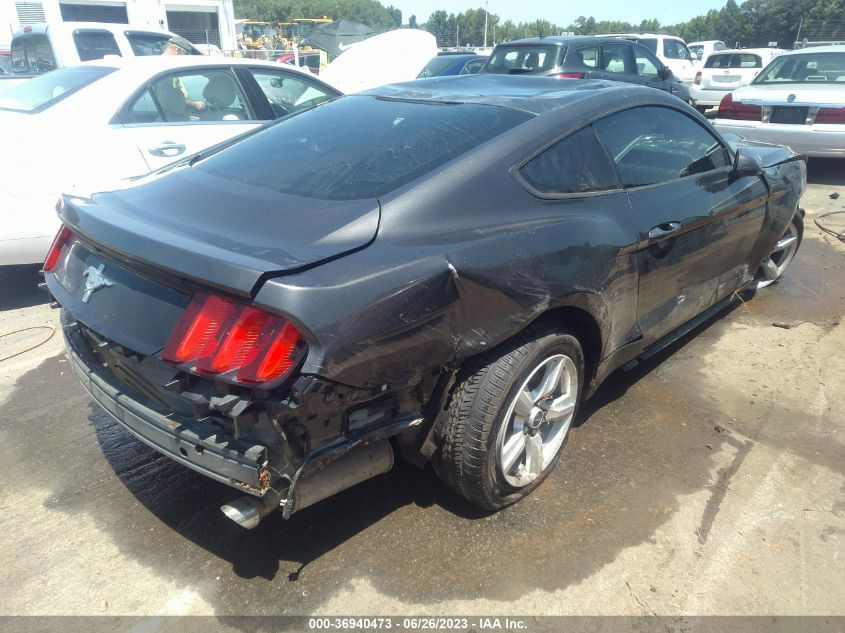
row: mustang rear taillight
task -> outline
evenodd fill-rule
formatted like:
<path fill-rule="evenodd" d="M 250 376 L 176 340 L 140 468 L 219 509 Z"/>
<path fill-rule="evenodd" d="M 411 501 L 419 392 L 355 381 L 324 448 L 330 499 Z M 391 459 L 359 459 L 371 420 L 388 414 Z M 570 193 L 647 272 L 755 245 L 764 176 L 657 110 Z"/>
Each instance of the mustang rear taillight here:
<path fill-rule="evenodd" d="M 557 74 L 558 78 L 581 79 L 585 79 L 585 73 L 580 73 L 574 72 L 567 73 L 566 72 Z"/>
<path fill-rule="evenodd" d="M 757 105 L 748 105 L 744 104 L 740 101 L 734 101 L 731 93 L 727 93 L 720 103 L 717 118 L 740 120 L 751 120 L 762 121 L 762 107 Z"/>
<path fill-rule="evenodd" d="M 44 263 L 42 269 L 45 272 L 49 272 L 54 269 L 64 249 L 73 240 L 73 234 L 67 226 L 63 225 L 60 229 L 53 241 L 49 249 Z"/>
<path fill-rule="evenodd" d="M 172 332 L 161 354 L 162 359 L 198 374 L 224 377 L 234 382 L 252 385 L 265 385 L 277 382 L 287 376 L 305 354 L 306 346 L 300 334 L 292 324 L 282 317 L 223 297 L 203 292 L 197 292 Z"/>
<path fill-rule="evenodd" d="M 836 124 L 845 124 L 845 107 L 840 108 L 820 107 L 815 118 L 815 123 Z"/>

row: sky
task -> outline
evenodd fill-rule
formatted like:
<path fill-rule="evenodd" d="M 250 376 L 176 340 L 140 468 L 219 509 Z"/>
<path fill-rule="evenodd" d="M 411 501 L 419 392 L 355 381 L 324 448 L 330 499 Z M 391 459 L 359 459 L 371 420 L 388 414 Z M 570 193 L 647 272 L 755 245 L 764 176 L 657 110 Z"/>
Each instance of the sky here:
<path fill-rule="evenodd" d="M 488 0 L 488 10 L 498 15 L 502 21 L 509 19 L 515 22 L 543 19 L 562 26 L 568 25 L 581 15 L 592 16 L 599 20 L 618 20 L 637 23 L 643 20 L 656 18 L 663 24 L 674 24 L 722 7 L 727 0 L 600 0 L 582 3 L 557 0 Z M 402 11 L 404 23 L 411 14 L 416 15 L 418 23 L 424 23 L 432 11 L 441 9 L 451 13 L 458 13 L 473 8 L 484 7 L 484 0 L 461 0 L 457 2 L 440 0 L 381 0 L 385 6 L 392 5 Z"/>

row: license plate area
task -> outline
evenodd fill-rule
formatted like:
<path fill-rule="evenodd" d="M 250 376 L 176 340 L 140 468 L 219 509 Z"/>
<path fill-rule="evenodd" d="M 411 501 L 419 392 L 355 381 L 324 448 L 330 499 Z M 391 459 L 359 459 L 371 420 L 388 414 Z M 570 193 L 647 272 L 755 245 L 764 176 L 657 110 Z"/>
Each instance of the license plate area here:
<path fill-rule="evenodd" d="M 734 76 L 714 76 L 712 80 L 716 83 L 733 83 L 737 82 L 740 78 L 738 76 Z"/>
<path fill-rule="evenodd" d="M 778 124 L 806 124 L 806 120 L 808 111 L 808 107 L 773 107 L 770 122 Z"/>

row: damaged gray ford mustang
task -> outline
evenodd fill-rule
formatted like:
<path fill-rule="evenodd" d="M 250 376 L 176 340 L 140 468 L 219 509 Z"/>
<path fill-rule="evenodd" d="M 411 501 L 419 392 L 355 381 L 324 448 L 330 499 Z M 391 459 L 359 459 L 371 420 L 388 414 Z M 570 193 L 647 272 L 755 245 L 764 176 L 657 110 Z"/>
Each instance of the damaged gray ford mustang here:
<path fill-rule="evenodd" d="M 240 141 L 193 157 L 113 191 L 63 197 L 58 209 L 63 225 L 44 265 L 47 287 L 60 307 L 71 365 L 95 400 L 139 439 L 186 466 L 244 492 L 222 510 L 246 528 L 279 507 L 285 516 L 391 468 L 397 454 L 421 466 L 429 460 L 448 487 L 485 510 L 499 509 L 531 493 L 558 461 L 578 407 L 614 369 L 654 352 L 722 309 L 741 288 L 767 286 L 785 271 L 801 242 L 804 214 L 797 204 L 806 184 L 806 163 L 786 147 L 724 139 L 691 107 L 664 92 L 625 84 L 490 75 L 436 79 L 393 85 L 346 97 L 270 125 Z"/>

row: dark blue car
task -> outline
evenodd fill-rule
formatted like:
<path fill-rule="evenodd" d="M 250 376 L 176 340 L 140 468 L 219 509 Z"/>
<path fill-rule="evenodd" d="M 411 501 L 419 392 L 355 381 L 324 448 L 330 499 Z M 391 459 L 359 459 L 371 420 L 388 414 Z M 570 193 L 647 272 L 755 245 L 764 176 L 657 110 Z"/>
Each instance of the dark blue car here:
<path fill-rule="evenodd" d="M 464 54 L 450 54 L 441 54 L 431 59 L 418 76 L 418 78 L 423 78 L 439 76 L 460 75 L 476 74 L 484 64 L 488 57 L 477 55 L 472 53 Z"/>

